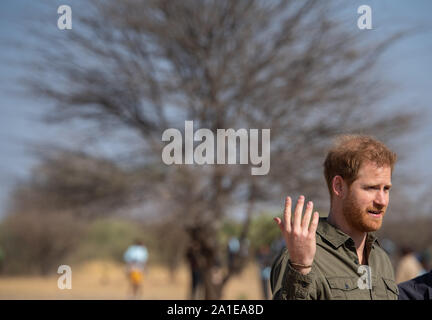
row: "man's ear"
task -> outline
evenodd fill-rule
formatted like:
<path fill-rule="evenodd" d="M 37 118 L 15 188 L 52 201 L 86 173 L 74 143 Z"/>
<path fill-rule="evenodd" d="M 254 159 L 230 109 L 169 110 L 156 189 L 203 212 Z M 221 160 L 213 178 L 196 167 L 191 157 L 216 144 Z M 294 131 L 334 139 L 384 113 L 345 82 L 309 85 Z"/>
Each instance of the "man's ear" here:
<path fill-rule="evenodd" d="M 341 176 L 338 175 L 334 177 L 332 181 L 332 189 L 335 196 L 342 198 L 345 196 L 346 190 L 346 184 L 344 180 Z"/>

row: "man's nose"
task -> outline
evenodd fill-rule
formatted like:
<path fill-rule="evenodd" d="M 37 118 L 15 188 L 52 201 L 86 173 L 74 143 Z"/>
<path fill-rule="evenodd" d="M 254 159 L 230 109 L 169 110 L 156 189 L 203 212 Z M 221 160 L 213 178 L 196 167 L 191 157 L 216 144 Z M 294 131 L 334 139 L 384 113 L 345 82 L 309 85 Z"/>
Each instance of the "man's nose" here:
<path fill-rule="evenodd" d="M 387 206 L 388 202 L 388 198 L 385 192 L 383 191 L 378 191 L 375 198 L 375 203 L 380 206 Z"/>

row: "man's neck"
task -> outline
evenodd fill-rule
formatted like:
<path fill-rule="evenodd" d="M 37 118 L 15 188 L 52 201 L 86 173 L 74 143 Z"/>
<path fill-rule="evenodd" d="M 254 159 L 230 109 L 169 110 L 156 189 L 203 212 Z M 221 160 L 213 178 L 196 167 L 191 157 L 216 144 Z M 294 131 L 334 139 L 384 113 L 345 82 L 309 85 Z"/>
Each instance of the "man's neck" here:
<path fill-rule="evenodd" d="M 364 250 L 367 236 L 367 233 L 358 231 L 354 229 L 347 223 L 342 214 L 338 215 L 332 213 L 331 209 L 328 217 L 327 221 L 332 225 L 343 232 L 351 237 L 354 242 L 358 258 L 359 258 L 359 263 L 366 264 L 366 258 L 364 254 Z"/>

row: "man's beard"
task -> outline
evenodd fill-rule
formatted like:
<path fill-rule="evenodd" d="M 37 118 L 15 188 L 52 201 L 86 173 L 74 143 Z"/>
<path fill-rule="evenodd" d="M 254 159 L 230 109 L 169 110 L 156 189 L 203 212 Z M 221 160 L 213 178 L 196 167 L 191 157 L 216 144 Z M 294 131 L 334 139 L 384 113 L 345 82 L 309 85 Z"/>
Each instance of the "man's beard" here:
<path fill-rule="evenodd" d="M 380 208 L 378 209 L 373 207 L 362 209 L 356 204 L 351 195 L 344 201 L 343 208 L 343 214 L 347 222 L 350 226 L 356 230 L 363 232 L 371 232 L 379 230 L 382 224 L 382 220 L 385 214 L 386 208 Z M 381 211 L 381 217 L 377 218 L 371 217 L 367 210 Z"/>

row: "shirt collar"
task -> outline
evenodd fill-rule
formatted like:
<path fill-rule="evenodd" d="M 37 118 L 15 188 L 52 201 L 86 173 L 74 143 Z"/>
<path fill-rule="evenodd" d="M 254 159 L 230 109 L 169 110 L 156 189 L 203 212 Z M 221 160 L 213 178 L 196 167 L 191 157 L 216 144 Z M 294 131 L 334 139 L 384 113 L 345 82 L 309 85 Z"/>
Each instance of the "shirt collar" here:
<path fill-rule="evenodd" d="M 331 244 L 335 248 L 337 248 L 343 244 L 348 240 L 352 238 L 343 232 L 339 229 L 329 223 L 325 217 L 324 218 L 320 218 L 319 223 L 317 229 L 317 233 Z M 369 248 L 372 246 L 377 239 L 374 233 L 368 233 L 366 240 L 366 247 Z"/>

